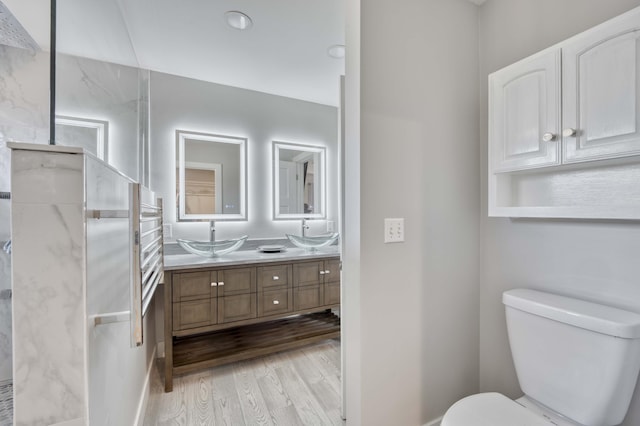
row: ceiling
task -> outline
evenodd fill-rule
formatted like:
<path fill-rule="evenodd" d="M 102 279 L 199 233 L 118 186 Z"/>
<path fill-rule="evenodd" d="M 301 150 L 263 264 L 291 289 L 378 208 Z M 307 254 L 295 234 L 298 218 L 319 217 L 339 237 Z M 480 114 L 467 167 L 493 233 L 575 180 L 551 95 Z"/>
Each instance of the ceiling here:
<path fill-rule="evenodd" d="M 58 50 L 66 53 L 130 65 L 138 64 L 144 68 L 232 86 L 334 106 L 339 103 L 339 76 L 344 74 L 344 59 L 333 59 L 326 54 L 330 45 L 345 44 L 345 12 L 347 0 L 58 0 Z M 48 49 L 48 0 L 3 0 L 31 35 L 44 49 Z M 243 11 L 253 19 L 253 26 L 248 31 L 239 31 L 228 26 L 225 21 L 224 13 L 231 10 Z M 468 0 L 479 6 L 486 0 Z M 42 5 L 34 8 L 35 1 Z M 129 44 L 129 36 L 134 49 Z"/>
<path fill-rule="evenodd" d="M 339 78 L 344 72 L 344 59 L 335 59 L 328 56 L 327 49 L 332 45 L 345 43 L 345 0 L 340 0 L 118 0 L 127 26 L 140 67 L 202 80 L 330 105 L 337 106 L 339 101 Z M 227 25 L 224 14 L 233 10 L 240 11 L 252 17 L 253 25 L 249 30 L 240 31 Z"/>

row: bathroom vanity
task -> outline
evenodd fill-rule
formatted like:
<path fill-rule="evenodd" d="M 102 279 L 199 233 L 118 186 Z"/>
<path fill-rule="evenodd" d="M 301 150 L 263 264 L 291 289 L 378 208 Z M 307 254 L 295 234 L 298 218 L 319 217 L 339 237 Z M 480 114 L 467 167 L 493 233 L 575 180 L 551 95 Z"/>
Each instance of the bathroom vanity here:
<path fill-rule="evenodd" d="M 174 255 L 165 257 L 164 305 L 165 309 L 165 391 L 172 391 L 174 375 L 256 357 L 305 345 L 317 341 L 340 336 L 340 317 L 331 311 L 340 307 L 340 257 L 336 246 L 312 252 L 294 248 L 281 253 L 265 254 L 254 251 L 239 251 L 217 258 L 204 258 L 193 255 Z"/>

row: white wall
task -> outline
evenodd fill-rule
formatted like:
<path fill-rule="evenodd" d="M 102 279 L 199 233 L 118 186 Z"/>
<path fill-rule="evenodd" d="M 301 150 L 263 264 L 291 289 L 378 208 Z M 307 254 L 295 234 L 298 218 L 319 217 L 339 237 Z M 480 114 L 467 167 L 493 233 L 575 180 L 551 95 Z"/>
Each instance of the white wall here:
<path fill-rule="evenodd" d="M 176 129 L 247 138 L 248 168 L 248 221 L 234 222 L 216 221 L 216 237 L 222 239 L 247 234 L 252 238 L 284 238 L 285 233 L 300 233 L 301 221 L 273 221 L 272 192 L 272 140 L 327 146 L 327 220 L 338 221 L 338 163 L 337 159 L 338 115 L 337 108 L 323 105 L 156 72 L 151 72 L 151 189 L 164 198 L 165 207 L 165 224 L 173 225 L 173 238 L 208 239 L 208 222 L 176 222 L 175 199 Z M 310 221 L 311 233 L 326 233 L 326 221 Z"/>
<path fill-rule="evenodd" d="M 369 0 L 361 2 L 361 39 L 360 232 L 361 259 L 359 274 L 360 343 L 361 407 L 355 396 L 357 413 L 348 405 L 347 417 L 366 425 L 418 425 L 439 417 L 457 398 L 478 391 L 478 224 L 479 208 L 478 119 L 477 115 L 478 83 L 477 8 L 466 0 L 399 1 Z M 383 221 L 384 217 L 405 217 L 406 242 L 402 244 L 383 244 Z M 352 300 L 345 305 L 346 314 L 357 302 Z M 353 158 L 346 168 L 359 166 Z M 347 137 L 346 146 L 357 142 Z M 354 267 L 348 259 L 345 269 Z"/>
<path fill-rule="evenodd" d="M 512 220 L 504 218 L 488 218 L 486 198 L 487 190 L 487 75 L 494 71 L 632 8 L 640 5 L 638 0 L 489 0 L 480 9 L 480 99 L 482 190 L 480 296 L 480 387 L 482 391 L 500 391 L 513 398 L 521 395 L 515 374 L 507 339 L 504 311 L 500 294 L 507 289 L 520 287 L 537 288 L 604 302 L 640 313 L 640 263 L 637 256 L 640 251 L 640 226 L 637 222 L 570 220 Z M 640 424 L 640 392 L 636 392 L 630 411 L 624 424 L 629 426 Z"/>

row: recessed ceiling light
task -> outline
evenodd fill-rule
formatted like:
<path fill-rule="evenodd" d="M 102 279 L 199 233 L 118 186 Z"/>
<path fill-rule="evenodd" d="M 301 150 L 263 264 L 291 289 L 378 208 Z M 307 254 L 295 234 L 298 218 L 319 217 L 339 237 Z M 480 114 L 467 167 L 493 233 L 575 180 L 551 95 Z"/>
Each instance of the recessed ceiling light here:
<path fill-rule="evenodd" d="M 327 52 L 330 57 L 337 59 L 341 59 L 345 57 L 345 46 L 343 45 L 333 45 L 328 48 Z"/>
<path fill-rule="evenodd" d="M 245 30 L 249 29 L 252 25 L 252 19 L 247 15 L 241 12 L 237 11 L 229 11 L 225 13 L 226 22 L 229 26 L 235 29 L 241 30 Z"/>

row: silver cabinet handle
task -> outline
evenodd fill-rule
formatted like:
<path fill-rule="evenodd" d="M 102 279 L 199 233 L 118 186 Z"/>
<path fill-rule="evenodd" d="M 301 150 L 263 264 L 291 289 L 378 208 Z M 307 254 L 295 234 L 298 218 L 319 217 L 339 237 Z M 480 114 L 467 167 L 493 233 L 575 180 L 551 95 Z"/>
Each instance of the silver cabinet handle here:
<path fill-rule="evenodd" d="M 330 270 L 325 270 L 324 273 L 326 274 L 330 274 Z"/>
<path fill-rule="evenodd" d="M 273 300 L 273 304 L 275 305 L 279 305 L 280 302 L 277 300 Z"/>
<path fill-rule="evenodd" d="M 273 276 L 273 280 L 275 281 L 279 280 L 279 276 Z"/>
<path fill-rule="evenodd" d="M 224 286 L 224 282 L 218 282 L 218 286 Z"/>
<path fill-rule="evenodd" d="M 211 282 L 211 287 L 215 287 L 218 286 L 218 283 L 214 282 Z"/>
<path fill-rule="evenodd" d="M 556 139 L 556 135 L 553 133 L 547 132 L 546 134 L 545 132 L 542 138 L 544 142 L 548 142 L 552 141 Z"/>
<path fill-rule="evenodd" d="M 323 270 L 319 272 L 321 276 L 322 275 L 323 275 L 327 272 Z"/>
<path fill-rule="evenodd" d="M 575 136 L 577 132 L 576 129 L 570 128 L 566 128 L 568 129 L 564 129 L 562 134 L 564 138 L 565 137 L 570 137 Z"/>

